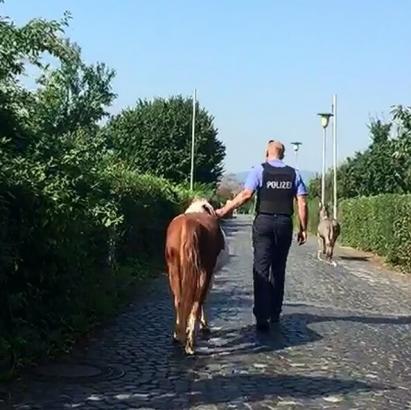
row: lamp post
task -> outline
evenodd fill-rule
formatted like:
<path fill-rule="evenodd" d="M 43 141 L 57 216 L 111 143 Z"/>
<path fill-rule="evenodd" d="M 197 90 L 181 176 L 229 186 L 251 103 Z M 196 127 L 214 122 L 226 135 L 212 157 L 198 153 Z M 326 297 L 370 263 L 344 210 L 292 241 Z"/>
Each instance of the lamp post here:
<path fill-rule="evenodd" d="M 291 144 L 293 147 L 295 154 L 295 167 L 298 168 L 298 155 L 299 147 L 303 144 L 300 142 L 291 142 Z"/>
<path fill-rule="evenodd" d="M 190 190 L 193 191 L 194 183 L 194 165 L 195 145 L 195 127 L 196 107 L 196 89 L 194 89 L 193 98 L 193 106 L 192 111 L 193 109 L 192 116 L 192 131 L 191 152 L 191 157 L 190 176 Z"/>
<path fill-rule="evenodd" d="M 317 113 L 320 117 L 321 125 L 323 129 L 323 134 L 322 157 L 322 168 L 321 191 L 321 206 L 325 206 L 325 184 L 326 162 L 326 129 L 329 123 L 330 118 L 334 115 L 331 113 Z"/>
<path fill-rule="evenodd" d="M 333 137 L 333 216 L 336 221 L 337 217 L 337 96 L 333 94 L 332 114 L 333 112 L 333 133 L 332 131 Z"/>

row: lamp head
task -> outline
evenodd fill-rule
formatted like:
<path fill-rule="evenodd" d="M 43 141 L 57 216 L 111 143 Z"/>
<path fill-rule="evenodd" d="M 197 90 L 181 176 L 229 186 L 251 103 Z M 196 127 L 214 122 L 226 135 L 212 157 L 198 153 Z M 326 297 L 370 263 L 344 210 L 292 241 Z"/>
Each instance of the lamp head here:
<path fill-rule="evenodd" d="M 324 129 L 327 128 L 330 118 L 334 115 L 330 113 L 317 113 L 319 114 L 316 114 L 320 116 L 321 125 Z"/>
<path fill-rule="evenodd" d="M 292 145 L 295 152 L 297 152 L 299 149 L 300 145 L 302 145 L 302 143 L 300 142 L 291 142 L 291 146 Z"/>

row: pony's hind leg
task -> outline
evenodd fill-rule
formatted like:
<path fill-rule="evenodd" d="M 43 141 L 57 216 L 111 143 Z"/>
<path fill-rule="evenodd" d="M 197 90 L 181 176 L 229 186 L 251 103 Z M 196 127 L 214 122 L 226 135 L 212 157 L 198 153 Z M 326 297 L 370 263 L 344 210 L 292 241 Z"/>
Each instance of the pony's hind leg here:
<path fill-rule="evenodd" d="M 325 242 L 324 238 L 323 238 L 319 235 L 317 236 L 318 240 L 318 245 L 317 256 L 318 260 L 323 261 L 323 260 L 320 255 L 325 253 Z"/>
<path fill-rule="evenodd" d="M 179 297 L 175 297 L 174 299 L 175 313 L 175 329 L 173 335 L 173 342 L 178 343 L 184 343 L 184 331 L 182 328 L 180 316 L 180 302 Z"/>
<path fill-rule="evenodd" d="M 206 290 L 204 292 L 203 303 L 202 301 L 201 307 L 200 326 L 200 330 L 204 333 L 209 333 L 210 331 L 207 316 L 205 312 L 205 303 L 209 293 L 213 285 L 213 273 L 210 273 L 208 284 L 206 279 L 204 286 L 206 286 Z"/>
<path fill-rule="evenodd" d="M 180 312 L 181 308 L 181 295 L 179 279 L 179 269 L 173 266 L 175 265 L 170 263 L 169 268 L 169 281 L 172 292 L 174 299 L 175 322 L 175 326 L 173 334 L 173 342 L 177 342 L 184 343 L 185 339 L 185 329 L 182 329 L 181 316 Z"/>
<path fill-rule="evenodd" d="M 198 322 L 200 311 L 200 305 L 198 301 L 195 301 L 193 304 L 188 321 L 187 332 L 187 336 L 185 348 L 185 352 L 188 354 L 193 355 L 194 353 L 194 348 L 195 338 Z"/>
<path fill-rule="evenodd" d="M 199 285 L 195 293 L 194 302 L 192 305 L 188 320 L 187 332 L 187 336 L 185 349 L 186 353 L 191 355 L 194 354 L 194 350 L 195 338 L 197 331 L 197 327 L 201 319 L 201 315 L 205 319 L 203 307 L 207 293 L 209 289 L 209 283 L 208 276 L 204 270 L 200 275 L 199 281 Z"/>
<path fill-rule="evenodd" d="M 208 322 L 204 307 L 204 303 L 201 307 L 200 327 L 200 330 L 204 333 L 209 333 L 210 331 Z"/>
<path fill-rule="evenodd" d="M 329 260 L 331 265 L 335 267 L 337 266 L 337 264 L 335 260 L 333 259 L 334 257 L 334 248 L 335 244 L 334 242 L 331 246 L 330 244 L 330 249 L 329 254 L 330 252 Z"/>

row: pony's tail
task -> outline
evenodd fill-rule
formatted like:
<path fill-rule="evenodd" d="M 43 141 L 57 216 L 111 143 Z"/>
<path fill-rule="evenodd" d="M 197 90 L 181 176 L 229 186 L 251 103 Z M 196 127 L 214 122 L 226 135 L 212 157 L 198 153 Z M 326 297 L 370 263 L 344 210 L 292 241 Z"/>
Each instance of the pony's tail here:
<path fill-rule="evenodd" d="M 199 257 L 199 238 L 198 225 L 193 221 L 189 219 L 186 219 L 182 226 L 180 242 L 180 253 L 181 294 L 180 317 L 182 329 L 187 329 L 188 320 L 194 303 L 195 298 L 199 288 L 199 284 L 201 276 L 201 267 Z"/>

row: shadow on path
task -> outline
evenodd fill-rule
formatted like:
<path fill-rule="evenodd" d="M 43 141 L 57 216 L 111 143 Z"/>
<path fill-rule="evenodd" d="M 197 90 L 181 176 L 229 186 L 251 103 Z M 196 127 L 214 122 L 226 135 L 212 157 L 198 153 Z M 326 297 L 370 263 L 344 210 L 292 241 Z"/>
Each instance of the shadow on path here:
<path fill-rule="evenodd" d="M 248 325 L 241 328 L 232 328 L 216 330 L 206 337 L 203 337 L 201 344 L 205 349 L 204 353 L 201 349 L 197 354 L 200 356 L 209 356 L 208 346 L 213 349 L 213 352 L 223 354 L 246 354 L 268 352 L 280 350 L 287 348 L 316 342 L 322 340 L 323 336 L 311 329 L 308 325 L 316 323 L 336 321 L 359 323 L 370 325 L 407 325 L 411 324 L 411 316 L 397 317 L 393 318 L 385 317 L 355 316 L 356 315 L 343 316 L 321 315 L 302 313 L 285 314 L 282 318 L 281 323 L 273 325 L 269 333 L 257 333 L 253 324 Z"/>
<path fill-rule="evenodd" d="M 370 259 L 370 257 L 366 256 L 338 256 L 338 258 L 342 260 L 353 261 L 369 261 Z"/>
<path fill-rule="evenodd" d="M 234 401 L 243 395 L 247 395 L 247 401 L 256 402 L 263 400 L 268 396 L 291 396 L 294 398 L 314 398 L 322 395 L 337 394 L 344 394 L 355 391 L 367 391 L 384 388 L 382 386 L 372 385 L 363 382 L 322 377 L 292 376 L 282 374 L 273 376 L 262 374 L 255 374 L 253 375 L 238 375 L 218 376 L 214 377 L 210 380 L 199 381 L 193 384 L 193 390 L 200 390 L 200 394 L 193 397 L 193 404 L 213 404 L 224 403 L 228 401 Z M 201 394 L 207 391 L 212 391 L 213 395 Z"/>
<path fill-rule="evenodd" d="M 291 397 L 295 399 L 314 399 L 331 395 L 345 395 L 356 392 L 369 392 L 375 390 L 387 389 L 387 387 L 375 384 L 369 384 L 364 382 L 334 378 L 320 377 L 292 376 L 280 374 L 274 376 L 261 374 L 242 374 L 240 375 L 217 375 L 210 379 L 195 381 L 191 387 L 191 392 L 183 395 L 176 392 L 166 395 L 166 403 L 164 396 L 152 397 L 149 402 L 151 408 L 160 409 L 164 408 L 171 409 L 186 408 L 182 404 L 193 406 L 226 404 L 232 402 L 246 402 L 250 404 L 264 400 L 278 400 L 282 397 Z M 122 402 L 130 406 L 144 405 L 138 395 L 117 395 L 117 403 Z"/>

